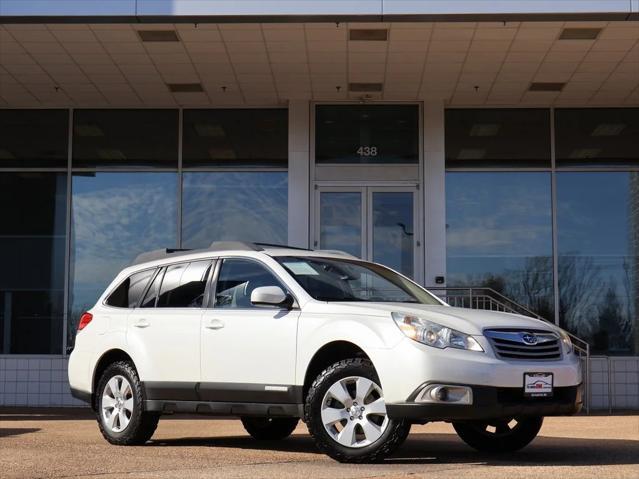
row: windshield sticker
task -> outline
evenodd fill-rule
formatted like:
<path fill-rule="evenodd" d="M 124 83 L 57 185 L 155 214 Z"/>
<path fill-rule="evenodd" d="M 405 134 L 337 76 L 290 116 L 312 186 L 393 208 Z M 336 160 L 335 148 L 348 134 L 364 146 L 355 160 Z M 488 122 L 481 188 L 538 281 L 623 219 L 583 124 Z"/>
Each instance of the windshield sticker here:
<path fill-rule="evenodd" d="M 298 275 L 320 275 L 312 266 L 305 262 L 283 262 L 283 265 L 290 270 L 293 274 Z"/>

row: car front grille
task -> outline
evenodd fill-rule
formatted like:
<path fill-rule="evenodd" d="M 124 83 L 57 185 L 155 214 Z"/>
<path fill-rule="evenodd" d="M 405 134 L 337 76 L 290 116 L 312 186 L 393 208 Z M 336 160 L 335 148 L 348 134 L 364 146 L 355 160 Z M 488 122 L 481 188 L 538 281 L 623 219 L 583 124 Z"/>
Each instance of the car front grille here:
<path fill-rule="evenodd" d="M 561 344 L 559 336 L 551 331 L 539 330 L 501 329 L 484 330 L 484 333 L 490 342 L 496 355 L 500 358 L 505 359 L 528 360 L 556 360 L 561 358 Z"/>

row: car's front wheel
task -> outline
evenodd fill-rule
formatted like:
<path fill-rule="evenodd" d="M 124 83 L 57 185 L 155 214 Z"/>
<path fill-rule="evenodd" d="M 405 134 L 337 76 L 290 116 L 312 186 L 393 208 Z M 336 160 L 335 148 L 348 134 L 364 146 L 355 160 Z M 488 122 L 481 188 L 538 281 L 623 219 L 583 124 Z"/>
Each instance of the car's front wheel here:
<path fill-rule="evenodd" d="M 142 387 L 137 372 L 131 363 L 124 361 L 120 361 L 112 364 L 105 370 L 100 379 L 96 391 L 96 407 L 97 419 L 101 433 L 108 442 L 117 445 L 136 445 L 143 444 L 151 438 L 157 426 L 160 414 L 143 410 L 143 403 L 144 399 Z"/>
<path fill-rule="evenodd" d="M 537 435 L 543 425 L 543 417 L 521 417 L 487 421 L 454 422 L 453 426 L 460 438 L 470 446 L 482 452 L 511 452 L 519 450 L 529 444 Z"/>
<path fill-rule="evenodd" d="M 282 418 L 260 417 L 242 417 L 241 421 L 245 429 L 254 439 L 261 440 L 282 440 L 289 436 L 295 429 L 299 421 L 299 418 Z"/>
<path fill-rule="evenodd" d="M 338 362 L 325 369 L 316 379 L 310 388 L 306 398 L 305 409 L 305 422 L 319 449 L 331 457 L 341 462 L 374 462 L 382 460 L 400 446 L 407 437 L 410 425 L 403 421 L 390 419 L 387 414 L 384 397 L 376 371 L 369 359 L 353 358 Z"/>

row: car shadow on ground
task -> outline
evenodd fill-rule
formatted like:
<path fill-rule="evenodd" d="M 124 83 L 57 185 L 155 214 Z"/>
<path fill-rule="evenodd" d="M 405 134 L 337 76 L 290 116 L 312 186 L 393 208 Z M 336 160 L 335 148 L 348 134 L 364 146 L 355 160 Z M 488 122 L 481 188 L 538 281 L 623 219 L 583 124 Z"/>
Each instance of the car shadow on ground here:
<path fill-rule="evenodd" d="M 0 428 L 0 438 L 19 435 L 33 433 L 42 430 L 38 428 Z"/>
<path fill-rule="evenodd" d="M 467 446 L 454 434 L 433 434 L 419 433 L 412 434 L 403 446 L 394 454 L 383 462 L 401 464 L 476 464 L 518 466 L 576 466 L 639 464 L 639 440 L 559 438 L 555 437 L 539 437 L 528 447 L 518 452 L 505 454 L 492 454 L 477 452 Z M 268 450 L 297 453 L 312 453 L 321 454 L 316 448 L 312 439 L 305 435 L 295 435 L 281 441 L 257 441 L 249 437 L 238 436 L 228 437 L 198 437 L 152 440 L 146 447 L 211 447 Z"/>

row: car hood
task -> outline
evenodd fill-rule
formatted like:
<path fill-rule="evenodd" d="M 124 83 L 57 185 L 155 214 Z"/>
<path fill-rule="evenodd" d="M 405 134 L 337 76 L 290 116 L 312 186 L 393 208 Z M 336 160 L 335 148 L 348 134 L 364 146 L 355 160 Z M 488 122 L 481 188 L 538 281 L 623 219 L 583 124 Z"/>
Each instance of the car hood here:
<path fill-rule="evenodd" d="M 426 319 L 467 334 L 480 335 L 484 329 L 502 328 L 542 329 L 550 331 L 557 331 L 556 327 L 549 322 L 521 315 L 487 310 L 482 310 L 452 307 L 444 305 L 428 305 L 401 303 L 381 303 L 367 302 L 355 303 L 351 302 L 339 303 L 330 303 L 334 312 L 334 306 L 339 305 L 342 313 L 364 314 L 378 316 L 398 312 Z"/>

